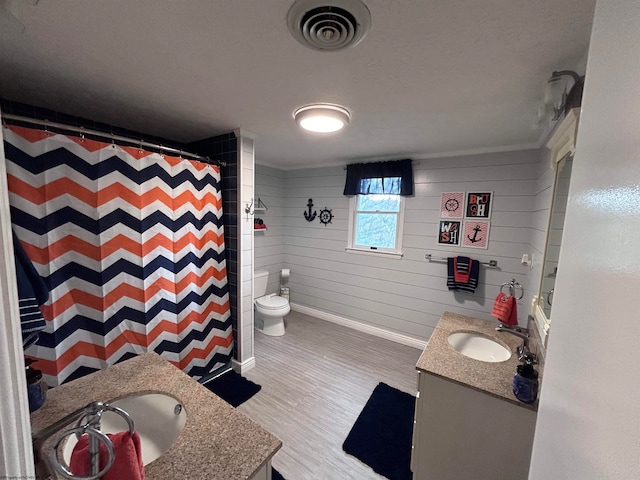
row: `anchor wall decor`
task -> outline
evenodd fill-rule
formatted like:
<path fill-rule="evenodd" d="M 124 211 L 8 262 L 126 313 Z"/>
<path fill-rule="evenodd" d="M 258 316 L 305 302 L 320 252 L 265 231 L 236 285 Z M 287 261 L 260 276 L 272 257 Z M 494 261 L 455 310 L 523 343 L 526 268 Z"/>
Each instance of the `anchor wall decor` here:
<path fill-rule="evenodd" d="M 463 247 L 487 249 L 489 236 L 490 225 L 490 221 L 465 221 L 464 223 L 462 245 Z"/>
<path fill-rule="evenodd" d="M 317 212 L 316 211 L 312 211 L 313 203 L 312 199 L 310 197 L 307 204 L 308 209 L 309 210 L 304 212 L 304 217 L 308 222 L 312 222 L 316 217 L 317 216 Z"/>
<path fill-rule="evenodd" d="M 467 236 L 468 240 L 473 243 L 477 243 L 482 241 L 482 238 L 478 238 L 478 233 L 482 231 L 482 229 L 479 225 L 475 225 L 473 229 L 474 233 L 473 238 L 469 236 Z"/>

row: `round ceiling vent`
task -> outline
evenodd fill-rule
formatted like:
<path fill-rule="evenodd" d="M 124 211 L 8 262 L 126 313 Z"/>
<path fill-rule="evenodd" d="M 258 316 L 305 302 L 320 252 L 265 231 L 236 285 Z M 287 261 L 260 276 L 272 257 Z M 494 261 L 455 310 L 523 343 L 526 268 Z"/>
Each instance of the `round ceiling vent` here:
<path fill-rule="evenodd" d="M 371 15 L 366 5 L 359 0 L 297 0 L 290 9 L 287 16 L 288 28 L 295 39 L 302 44 L 310 48 L 323 51 L 336 51 L 354 46 L 363 40 L 371 25 Z"/>

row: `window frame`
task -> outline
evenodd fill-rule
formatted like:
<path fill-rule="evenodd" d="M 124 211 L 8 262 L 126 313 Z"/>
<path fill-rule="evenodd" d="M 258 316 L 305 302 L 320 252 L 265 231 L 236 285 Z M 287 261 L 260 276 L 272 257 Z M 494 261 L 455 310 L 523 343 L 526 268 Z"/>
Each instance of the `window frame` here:
<path fill-rule="evenodd" d="M 348 243 L 346 250 L 355 253 L 362 253 L 370 255 L 376 255 L 401 259 L 403 255 L 402 246 L 405 207 L 405 199 L 403 195 L 396 194 L 399 199 L 399 212 L 380 212 L 378 213 L 396 214 L 397 216 L 395 248 L 392 249 L 380 247 L 367 247 L 355 245 L 356 226 L 357 213 L 361 212 L 366 213 L 377 213 L 368 211 L 358 211 L 357 209 L 359 196 L 366 196 L 364 195 L 354 195 L 350 197 L 349 220 Z"/>

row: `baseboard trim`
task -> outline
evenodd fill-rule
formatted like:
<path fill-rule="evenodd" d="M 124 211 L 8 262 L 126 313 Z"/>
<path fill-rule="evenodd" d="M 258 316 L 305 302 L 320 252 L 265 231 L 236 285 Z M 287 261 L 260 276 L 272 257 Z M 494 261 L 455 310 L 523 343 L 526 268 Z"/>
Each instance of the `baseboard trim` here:
<path fill-rule="evenodd" d="M 390 340 L 400 344 L 423 350 L 428 342 L 382 328 L 370 325 L 310 307 L 298 304 L 292 303 L 290 305 L 292 310 L 334 323 L 382 338 Z"/>
<path fill-rule="evenodd" d="M 250 370 L 255 367 L 256 363 L 255 357 L 250 357 L 250 358 L 242 362 L 232 359 L 232 366 L 233 370 L 240 374 L 242 374 Z"/>

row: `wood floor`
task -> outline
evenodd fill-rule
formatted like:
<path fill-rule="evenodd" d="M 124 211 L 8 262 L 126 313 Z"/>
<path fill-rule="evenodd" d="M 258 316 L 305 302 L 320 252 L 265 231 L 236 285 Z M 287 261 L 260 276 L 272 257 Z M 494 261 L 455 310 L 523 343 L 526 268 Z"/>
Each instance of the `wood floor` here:
<path fill-rule="evenodd" d="M 366 465 L 343 452 L 342 444 L 376 385 L 381 381 L 415 396 L 416 390 L 416 376 L 415 365 L 422 351 L 292 311 L 286 318 L 286 334 L 281 337 L 268 337 L 256 331 L 255 338 L 256 367 L 245 373 L 245 377 L 263 386 L 261 391 L 238 408 L 283 441 L 283 447 L 273 458 L 273 466 L 288 480 L 328 479 L 333 480 L 383 479 Z"/>

